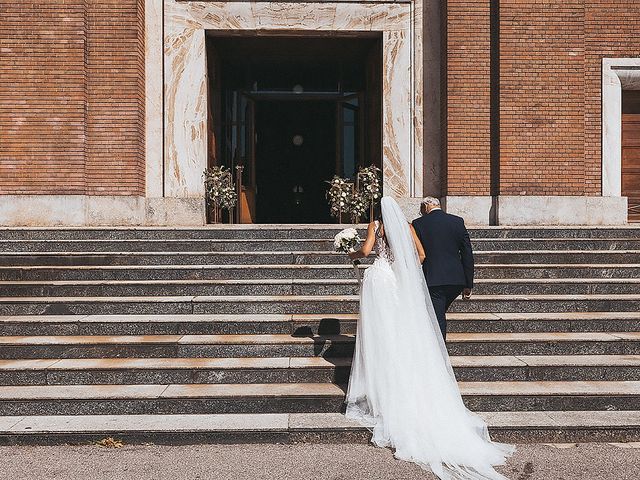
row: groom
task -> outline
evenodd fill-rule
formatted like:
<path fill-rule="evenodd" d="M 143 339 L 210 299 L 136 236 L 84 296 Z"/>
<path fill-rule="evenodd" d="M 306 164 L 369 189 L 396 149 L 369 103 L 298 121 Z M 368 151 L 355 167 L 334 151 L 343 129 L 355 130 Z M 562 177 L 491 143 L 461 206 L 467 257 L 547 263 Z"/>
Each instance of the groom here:
<path fill-rule="evenodd" d="M 426 256 L 422 266 L 443 338 L 446 340 L 446 312 L 453 301 L 462 293 L 464 299 L 470 298 L 473 286 L 474 268 L 474 261 L 470 238 L 462 218 L 446 213 L 441 209 L 439 199 L 432 197 L 425 197 L 421 204 L 421 217 L 411 222 L 424 249 Z"/>

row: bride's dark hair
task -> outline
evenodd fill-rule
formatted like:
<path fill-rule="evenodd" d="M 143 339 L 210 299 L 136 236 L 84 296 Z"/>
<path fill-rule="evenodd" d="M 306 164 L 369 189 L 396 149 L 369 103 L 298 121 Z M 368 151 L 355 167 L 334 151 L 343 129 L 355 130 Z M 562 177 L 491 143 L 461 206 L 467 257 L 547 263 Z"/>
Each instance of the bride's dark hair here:
<path fill-rule="evenodd" d="M 375 205 L 374 206 L 373 213 L 373 217 L 370 221 L 378 221 L 382 222 L 383 221 L 381 204 L 379 203 Z"/>
<path fill-rule="evenodd" d="M 384 230 L 384 224 L 383 220 L 381 204 L 379 203 L 374 206 L 373 213 L 373 217 L 371 221 L 378 221 L 380 225 L 376 230 L 376 236 L 379 238 L 383 238 L 387 242 L 386 234 Z"/>

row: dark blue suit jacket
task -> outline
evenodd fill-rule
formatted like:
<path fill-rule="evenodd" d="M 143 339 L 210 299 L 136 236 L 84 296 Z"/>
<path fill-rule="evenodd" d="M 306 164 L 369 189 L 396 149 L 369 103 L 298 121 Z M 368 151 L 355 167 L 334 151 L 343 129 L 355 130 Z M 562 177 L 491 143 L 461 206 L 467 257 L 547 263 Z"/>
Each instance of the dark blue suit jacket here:
<path fill-rule="evenodd" d="M 433 210 L 432 212 L 414 220 L 412 224 L 425 250 L 426 258 L 423 264 L 423 269 L 428 286 L 458 285 L 468 288 L 473 288 L 474 262 L 470 238 L 462 218 L 454 215 L 448 214 L 441 210 Z"/>

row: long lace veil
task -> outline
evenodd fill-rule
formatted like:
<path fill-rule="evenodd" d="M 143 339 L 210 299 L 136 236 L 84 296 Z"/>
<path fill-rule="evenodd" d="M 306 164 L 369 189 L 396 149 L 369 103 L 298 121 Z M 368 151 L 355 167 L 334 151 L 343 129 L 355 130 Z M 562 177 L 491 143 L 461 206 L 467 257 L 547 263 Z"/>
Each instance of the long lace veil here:
<path fill-rule="evenodd" d="M 502 480 L 506 478 L 493 469 L 493 465 L 502 464 L 513 451 L 512 446 L 491 442 L 486 423 L 465 407 L 438 324 L 410 228 L 404 215 L 397 202 L 392 197 L 383 197 L 382 202 L 382 213 L 385 235 L 393 257 L 392 267 L 397 285 L 394 318 L 394 356 L 397 364 L 404 367 L 395 370 L 389 387 L 403 391 L 402 395 L 396 395 L 387 403 L 385 425 L 396 448 L 396 456 L 430 467 L 442 480 Z"/>
<path fill-rule="evenodd" d="M 385 196 L 381 200 L 382 214 L 386 238 L 393 254 L 394 262 L 392 266 L 398 283 L 400 299 L 400 305 L 405 305 L 410 314 L 404 317 L 422 323 L 429 322 L 430 329 L 436 334 L 433 336 L 448 373 L 453 382 L 456 382 L 454 374 L 429 293 L 411 232 L 406 219 L 399 205 L 393 198 Z"/>

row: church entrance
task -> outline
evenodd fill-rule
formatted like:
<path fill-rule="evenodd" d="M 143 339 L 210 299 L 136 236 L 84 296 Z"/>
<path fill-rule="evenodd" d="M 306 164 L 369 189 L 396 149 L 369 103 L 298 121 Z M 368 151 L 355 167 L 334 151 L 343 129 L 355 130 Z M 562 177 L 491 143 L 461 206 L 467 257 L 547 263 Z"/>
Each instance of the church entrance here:
<path fill-rule="evenodd" d="M 352 179 L 360 166 L 381 165 L 382 153 L 381 108 L 381 46 L 379 36 L 338 37 L 276 36 L 242 36 L 228 37 L 210 35 L 207 40 L 210 109 L 209 130 L 209 165 L 223 165 L 232 169 L 240 184 L 240 199 L 234 221 L 241 223 L 332 223 L 326 196 L 329 181 L 335 174 Z"/>
<path fill-rule="evenodd" d="M 256 200 L 256 222 L 261 223 L 331 223 L 325 197 L 326 187 L 324 180 L 331 178 L 336 172 L 335 156 L 336 132 L 335 103 L 330 101 L 264 101 L 256 103 Z"/>

